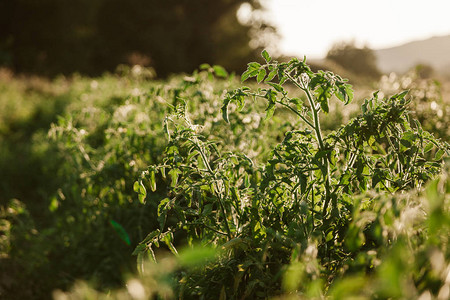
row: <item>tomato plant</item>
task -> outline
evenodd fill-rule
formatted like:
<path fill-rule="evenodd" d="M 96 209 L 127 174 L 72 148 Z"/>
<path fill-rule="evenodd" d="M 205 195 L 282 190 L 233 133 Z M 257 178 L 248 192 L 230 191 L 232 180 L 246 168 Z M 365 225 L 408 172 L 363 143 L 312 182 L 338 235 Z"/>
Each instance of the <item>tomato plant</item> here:
<path fill-rule="evenodd" d="M 217 141 L 208 140 L 202 133 L 200 124 L 194 124 L 190 117 L 188 98 L 171 107 L 171 114 L 165 118 L 164 127 L 169 140 L 162 164 L 151 165 L 134 187 L 142 199 L 151 199 L 144 188 L 148 184 L 153 192 L 158 188 L 157 181 L 166 182 L 167 197 L 158 203 L 159 229 L 152 231 L 134 250 L 140 262 L 147 252 L 153 260 L 157 260 L 154 250 L 164 244 L 174 255 L 178 255 L 177 245 L 194 244 L 212 245 L 223 252 L 217 261 L 202 270 L 199 275 L 191 272 L 180 272 L 180 294 L 202 296 L 207 298 L 231 295 L 238 297 L 268 297 L 279 293 L 281 289 L 307 291 L 295 282 L 282 286 L 282 274 L 300 272 L 312 282 L 318 278 L 325 289 L 363 249 L 382 247 L 385 240 L 364 240 L 354 225 L 355 211 L 361 209 L 355 201 L 359 195 L 372 191 L 385 194 L 400 194 L 413 188 L 419 188 L 441 171 L 443 157 L 449 153 L 449 144 L 442 143 L 422 128 L 419 122 L 411 122 L 407 109 L 409 101 L 406 91 L 381 99 L 376 92 L 362 104 L 361 114 L 336 130 L 326 135 L 322 132 L 320 118 L 329 115 L 329 102 L 335 98 L 347 104 L 353 99 L 353 90 L 348 81 L 328 71 L 313 72 L 304 60 L 293 59 L 282 63 L 273 60 L 267 52 L 263 51 L 264 65 L 253 61 L 242 75 L 242 81 L 254 77 L 261 88 L 253 89 L 245 86 L 225 92 L 221 112 L 224 120 L 230 123 L 230 114 L 237 114 L 249 105 L 254 106 L 259 99 L 266 103 L 265 118 L 270 119 L 278 109 L 291 113 L 298 119 L 297 126 L 285 132 L 283 141 L 272 148 L 271 155 L 265 165 L 257 165 L 243 152 L 221 151 Z M 291 97 L 287 87 L 298 89 L 304 95 Z M 298 262 L 298 271 L 284 267 L 291 262 Z M 365 204 L 374 206 L 375 198 Z M 364 223 L 370 227 L 373 220 Z M 224 282 L 235 282 L 229 285 Z"/>

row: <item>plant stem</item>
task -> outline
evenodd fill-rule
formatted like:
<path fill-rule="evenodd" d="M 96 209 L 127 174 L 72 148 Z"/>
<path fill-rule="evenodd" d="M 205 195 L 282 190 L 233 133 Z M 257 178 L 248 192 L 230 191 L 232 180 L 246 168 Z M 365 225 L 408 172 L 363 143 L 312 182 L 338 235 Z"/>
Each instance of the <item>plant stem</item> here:
<path fill-rule="evenodd" d="M 313 120 L 314 124 L 313 128 L 316 134 L 317 139 L 319 144 L 319 150 L 326 151 L 324 144 L 321 130 L 320 126 L 319 113 L 320 109 L 316 109 L 316 103 L 310 91 L 308 86 L 302 80 L 300 85 L 290 74 L 286 73 L 287 77 L 300 89 L 305 93 L 309 102 L 310 108 L 313 116 Z M 323 160 L 323 164 L 325 169 L 323 175 L 325 182 L 325 199 L 322 212 L 323 218 L 325 218 L 331 197 L 330 166 L 329 168 L 328 156 L 324 156 Z"/>
<path fill-rule="evenodd" d="M 299 112 L 287 104 L 283 103 L 280 101 L 276 101 L 276 103 L 278 103 L 290 110 L 299 117 L 309 126 L 313 129 L 314 129 L 314 125 Z M 264 96 L 256 93 L 248 93 L 248 95 L 256 97 L 265 98 Z"/>
<path fill-rule="evenodd" d="M 191 142 L 191 144 L 192 142 L 199 152 L 205 165 L 206 166 L 208 171 L 215 180 L 214 181 L 213 185 L 214 192 L 218 200 L 222 215 L 223 216 L 226 227 L 227 235 L 231 240 L 232 236 L 231 231 L 228 223 L 226 211 L 220 194 L 218 192 L 219 187 L 218 186 L 216 181 L 215 181 L 217 178 L 208 161 L 203 148 L 199 145 L 199 141 L 196 136 L 195 138 L 194 136 L 194 140 L 190 139 L 187 139 Z"/>
<path fill-rule="evenodd" d="M 313 129 L 314 129 L 314 125 L 307 119 L 296 110 L 294 109 L 290 106 L 284 103 L 280 102 L 277 103 L 279 103 L 293 112 L 298 116 Z"/>
<path fill-rule="evenodd" d="M 216 182 L 214 182 L 215 187 L 214 188 L 216 196 L 218 199 L 218 200 L 221 210 L 224 220 L 228 238 L 232 240 L 232 236 L 231 231 L 229 226 L 225 209 L 223 202 L 220 195 L 217 191 L 218 190 L 218 186 Z"/>
<path fill-rule="evenodd" d="M 305 93 L 307 96 L 309 103 L 311 107 L 312 114 L 313 116 L 314 128 L 319 144 L 320 150 L 325 150 L 320 126 L 319 115 L 319 110 L 316 110 L 315 106 L 316 104 L 308 88 L 306 87 L 302 89 Z"/>

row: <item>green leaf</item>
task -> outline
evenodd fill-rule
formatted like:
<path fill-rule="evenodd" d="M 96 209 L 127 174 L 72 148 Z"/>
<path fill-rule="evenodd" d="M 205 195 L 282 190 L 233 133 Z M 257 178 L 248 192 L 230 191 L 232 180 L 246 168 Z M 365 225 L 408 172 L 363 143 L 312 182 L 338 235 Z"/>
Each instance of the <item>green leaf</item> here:
<path fill-rule="evenodd" d="M 329 107 L 328 100 L 326 99 L 322 99 L 324 100 L 320 101 L 320 106 L 323 112 L 325 113 L 329 113 Z"/>
<path fill-rule="evenodd" d="M 170 199 L 166 198 L 159 203 L 157 211 L 158 220 L 160 227 L 161 231 L 164 228 L 167 214 L 167 212 L 171 207 L 170 203 Z"/>
<path fill-rule="evenodd" d="M 260 69 L 257 76 L 257 82 L 259 83 L 264 80 L 264 79 L 266 75 L 266 70 L 264 69 Z"/>
<path fill-rule="evenodd" d="M 298 98 L 292 98 L 288 100 L 290 101 L 289 102 L 296 105 L 296 107 L 299 112 L 301 112 L 303 107 L 303 102 Z"/>
<path fill-rule="evenodd" d="M 328 242 L 334 239 L 334 236 L 333 231 L 330 231 L 326 236 L 325 240 Z"/>
<path fill-rule="evenodd" d="M 132 254 L 134 256 L 145 251 L 147 247 L 146 244 L 142 244 L 142 243 L 138 245 L 137 246 L 134 250 Z"/>
<path fill-rule="evenodd" d="M 113 220 L 110 220 L 110 223 L 113 228 L 115 231 L 124 242 L 129 246 L 131 245 L 131 242 L 129 236 L 123 226 Z"/>
<path fill-rule="evenodd" d="M 279 92 L 283 92 L 284 90 L 284 88 L 279 84 L 271 82 L 267 82 L 265 83 L 271 86 L 276 90 Z"/>
<path fill-rule="evenodd" d="M 275 110 L 275 106 L 273 106 L 273 107 L 267 110 L 266 109 L 266 114 L 264 120 L 266 120 L 270 119 L 273 115 Z"/>
<path fill-rule="evenodd" d="M 235 200 L 238 204 L 240 201 L 240 196 L 238 191 L 236 187 L 232 186 L 234 187 L 231 187 L 232 197 L 233 195 L 233 200 Z"/>
<path fill-rule="evenodd" d="M 349 171 L 347 171 L 341 176 L 340 181 L 341 185 L 344 186 L 348 185 L 350 183 L 351 173 L 350 175 Z"/>
<path fill-rule="evenodd" d="M 251 70 L 259 70 L 261 67 L 262 66 L 258 63 L 256 62 L 252 62 L 248 64 L 248 69 Z"/>
<path fill-rule="evenodd" d="M 269 81 L 273 79 L 277 74 L 278 70 L 276 69 L 275 69 L 270 72 L 269 73 L 266 79 L 265 80 L 265 81 Z"/>
<path fill-rule="evenodd" d="M 409 141 L 409 142 L 413 142 L 416 138 L 416 134 L 414 132 L 408 131 L 406 132 L 405 132 L 402 138 L 402 140 Z"/>
<path fill-rule="evenodd" d="M 229 123 L 228 112 L 228 105 L 230 101 L 227 99 L 223 101 L 225 102 L 224 103 L 222 107 L 221 108 L 222 116 L 226 123 Z"/>
<path fill-rule="evenodd" d="M 271 62 L 272 59 L 266 50 L 263 50 L 261 54 L 263 58 L 264 58 L 267 63 Z"/>
<path fill-rule="evenodd" d="M 323 83 L 324 80 L 322 76 L 314 76 L 316 77 L 312 77 L 310 81 L 309 85 L 311 89 L 315 89 L 316 87 L 322 83 Z"/>
<path fill-rule="evenodd" d="M 445 153 L 443 149 L 439 149 L 436 153 L 435 156 L 435 160 L 439 160 L 443 157 L 444 153 Z"/>
<path fill-rule="evenodd" d="M 346 100 L 346 96 L 345 89 L 344 89 L 340 87 L 336 90 L 335 95 L 341 102 L 345 102 Z"/>
<path fill-rule="evenodd" d="M 158 206 L 158 208 L 157 215 L 159 216 L 163 214 L 169 207 L 170 199 L 168 198 L 162 199 Z"/>
<path fill-rule="evenodd" d="M 349 84 L 342 84 L 336 89 L 335 93 L 336 97 L 346 105 L 347 104 L 353 100 L 353 90 L 351 85 Z"/>
<path fill-rule="evenodd" d="M 228 72 L 221 66 L 218 65 L 214 65 L 213 68 L 216 75 L 220 77 L 226 78 L 228 76 Z"/>
<path fill-rule="evenodd" d="M 244 176 L 244 185 L 246 188 L 250 187 L 250 179 L 248 173 L 245 173 Z"/>
<path fill-rule="evenodd" d="M 324 86 L 320 86 L 316 89 L 315 94 L 315 95 L 318 101 L 323 112 L 328 113 L 329 111 L 328 101 L 331 96 L 330 91 L 330 87 L 328 86 L 322 87 Z"/>
<path fill-rule="evenodd" d="M 269 119 L 273 116 L 275 109 L 275 102 L 271 101 L 269 101 L 268 107 L 267 107 L 265 111 L 266 111 L 266 115 L 264 119 L 264 120 L 268 120 Z"/>
<path fill-rule="evenodd" d="M 168 232 L 163 236 L 163 240 L 167 246 L 168 246 L 170 250 L 174 255 L 178 256 L 178 252 L 172 243 L 173 241 L 173 236 L 172 232 Z"/>
<path fill-rule="evenodd" d="M 418 120 L 414 120 L 415 124 L 420 135 L 424 134 L 423 133 L 423 130 L 421 125 L 419 121 Z"/>
<path fill-rule="evenodd" d="M 204 64 L 201 64 L 199 68 L 201 69 L 199 70 L 206 70 L 211 68 L 212 67 L 208 64 L 206 63 L 202 63 Z"/>
<path fill-rule="evenodd" d="M 394 99 L 399 99 L 399 100 L 404 98 L 408 93 L 410 91 L 406 90 L 393 96 L 391 97 Z"/>
<path fill-rule="evenodd" d="M 368 104 L 368 100 L 366 99 L 364 99 L 364 103 L 361 105 L 361 109 L 363 113 L 366 113 Z"/>
<path fill-rule="evenodd" d="M 176 169 L 171 169 L 173 170 L 170 170 L 168 174 L 171 176 L 171 187 L 175 187 L 177 185 L 178 179 L 178 175 L 181 173 L 180 170 Z"/>
<path fill-rule="evenodd" d="M 354 97 L 354 92 L 352 87 L 353 86 L 349 84 L 345 84 L 345 88 L 347 95 L 347 102 L 346 100 L 345 104 L 351 103 L 349 102 L 353 101 Z"/>
<path fill-rule="evenodd" d="M 139 201 L 143 204 L 145 204 L 145 200 L 147 192 L 146 193 L 146 189 L 143 184 L 141 180 L 137 181 L 136 181 L 133 186 L 134 191 L 138 193 L 138 197 Z"/>
<path fill-rule="evenodd" d="M 146 238 L 140 243 L 143 244 L 152 243 L 155 238 L 160 235 L 160 230 L 158 229 L 154 231 L 153 231 L 146 236 Z"/>
<path fill-rule="evenodd" d="M 424 153 L 426 153 L 430 151 L 434 146 L 435 145 L 431 142 L 429 142 L 424 148 Z"/>
<path fill-rule="evenodd" d="M 152 168 L 150 171 L 150 185 L 151 189 L 153 192 L 156 191 L 156 184 L 155 173 L 155 169 Z"/>
<path fill-rule="evenodd" d="M 242 82 L 248 79 L 249 78 L 256 76 L 258 73 L 259 72 L 257 68 L 257 70 L 251 69 L 249 69 L 245 71 L 241 76 L 241 80 Z"/>

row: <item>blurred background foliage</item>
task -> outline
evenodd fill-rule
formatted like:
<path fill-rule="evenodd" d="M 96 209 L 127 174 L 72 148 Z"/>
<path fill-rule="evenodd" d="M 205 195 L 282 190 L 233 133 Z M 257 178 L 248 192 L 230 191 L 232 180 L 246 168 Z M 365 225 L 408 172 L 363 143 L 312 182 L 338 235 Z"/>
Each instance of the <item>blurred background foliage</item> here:
<path fill-rule="evenodd" d="M 374 53 L 371 49 L 366 46 L 362 47 L 357 47 L 353 41 L 349 42 L 341 42 L 335 43 L 327 53 L 326 59 L 330 60 L 338 64 L 348 70 L 356 74 L 364 76 L 374 80 L 378 79 L 381 75 L 376 63 L 376 57 Z"/>
<path fill-rule="evenodd" d="M 79 0 L 75 1 L 55 0 L 34 1 L 30 0 L 15 0 L 0 2 L 0 65 L 7 66 L 18 72 L 33 73 L 52 76 L 58 74 L 69 74 L 76 72 L 91 75 L 98 75 L 105 71 L 113 71 L 117 65 L 126 63 L 152 66 L 160 77 L 164 77 L 171 73 L 182 72 L 191 72 L 202 63 L 221 64 L 228 70 L 241 71 L 247 62 L 259 55 L 262 45 L 250 42 L 263 36 L 276 36 L 276 30 L 269 24 L 257 19 L 251 19 L 246 22 L 239 22 L 236 13 L 242 4 L 247 4 L 254 10 L 262 10 L 259 0 L 198 0 L 194 1 L 186 0 L 147 1 L 135 0 Z"/>

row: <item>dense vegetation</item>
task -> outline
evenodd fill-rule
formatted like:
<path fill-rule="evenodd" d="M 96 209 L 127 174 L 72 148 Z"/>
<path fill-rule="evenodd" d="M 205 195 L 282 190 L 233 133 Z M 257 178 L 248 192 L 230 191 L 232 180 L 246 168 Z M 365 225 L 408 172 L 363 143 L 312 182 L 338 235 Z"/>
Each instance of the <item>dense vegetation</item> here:
<path fill-rule="evenodd" d="M 242 79 L 256 78 L 245 87 L 221 67 L 205 65 L 191 75 L 179 75 L 162 82 L 148 80 L 149 72 L 144 68 L 122 69 L 121 75 L 105 75 L 100 78 L 77 77 L 49 82 L 31 78 L 19 80 L 2 73 L 0 107 L 0 177 L 1 183 L 0 296 L 10 299 L 49 298 L 54 288 L 70 292 L 55 292 L 54 297 L 139 299 L 154 296 L 162 298 L 245 298 L 290 297 L 347 299 L 351 296 L 370 299 L 434 297 L 446 300 L 449 290 L 448 273 L 450 252 L 448 246 L 450 184 L 445 162 L 448 156 L 448 114 L 433 81 L 416 77 L 383 79 L 382 90 L 365 99 L 353 99 L 353 89 L 347 81 L 328 71 L 313 72 L 304 61 L 295 59 L 279 64 L 263 51 L 264 63 L 250 63 Z M 410 94 L 398 90 L 397 80 L 411 90 Z M 426 117 L 440 110 L 439 121 Z M 90 284 L 79 283 L 71 290 L 75 280 L 87 280 Z M 410 107 L 423 107 L 411 114 Z"/>

